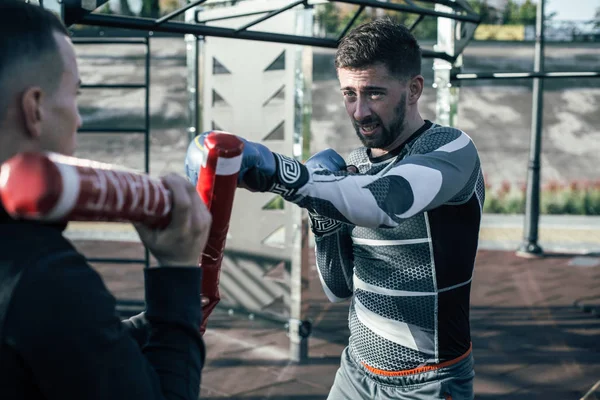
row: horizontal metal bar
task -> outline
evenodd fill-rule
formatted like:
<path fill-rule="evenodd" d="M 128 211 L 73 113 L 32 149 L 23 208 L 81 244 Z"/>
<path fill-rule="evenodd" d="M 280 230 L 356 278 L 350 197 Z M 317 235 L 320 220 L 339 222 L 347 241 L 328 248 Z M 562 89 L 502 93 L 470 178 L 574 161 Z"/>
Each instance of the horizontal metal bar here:
<path fill-rule="evenodd" d="M 146 88 L 146 84 L 88 84 L 86 85 L 81 85 L 81 88 L 86 89 L 139 89 Z"/>
<path fill-rule="evenodd" d="M 274 11 L 275 10 L 270 10 L 251 12 L 226 16 L 206 19 L 199 19 L 199 16 L 203 13 L 199 9 L 195 14 L 195 20 L 198 24 L 210 22 L 240 18 L 257 15 L 264 14 Z"/>
<path fill-rule="evenodd" d="M 78 130 L 78 133 L 115 133 L 136 134 L 142 134 L 146 133 L 146 128 L 105 128 L 101 127 L 99 128 L 82 128 Z"/>
<path fill-rule="evenodd" d="M 97 263 L 118 264 L 143 264 L 147 261 L 144 259 L 130 259 L 108 258 L 88 258 L 87 261 L 91 263 Z"/>
<path fill-rule="evenodd" d="M 131 29 L 167 32 L 173 33 L 192 34 L 202 36 L 211 36 L 227 38 L 252 40 L 270 42 L 291 44 L 330 48 L 337 48 L 338 42 L 336 39 L 289 35 L 269 32 L 249 31 L 245 31 L 237 32 L 233 29 L 211 26 L 169 21 L 155 28 L 153 19 L 102 14 L 89 14 L 82 19 L 80 23 L 94 26 L 117 27 Z M 445 53 L 427 50 L 423 50 L 422 54 L 424 58 L 439 58 L 452 62 L 455 58 Z"/>
<path fill-rule="evenodd" d="M 480 24 L 481 18 L 477 15 L 470 14 L 464 15 L 441 12 L 421 7 L 416 7 L 387 2 L 381 2 L 377 0 L 333 0 L 337 2 L 358 5 L 363 5 L 369 7 L 385 9 L 430 16 L 441 17 L 459 21 L 470 22 Z"/>
<path fill-rule="evenodd" d="M 305 2 L 305 0 L 297 0 L 290 4 L 279 9 L 273 11 L 268 14 L 237 29 L 236 32 L 244 31 L 251 27 L 275 16 L 279 14 L 297 6 Z"/>
<path fill-rule="evenodd" d="M 143 40 L 137 39 L 104 39 L 100 38 L 96 39 L 83 39 L 74 37 L 72 40 L 73 43 L 79 45 L 85 45 L 108 44 L 126 44 L 145 45 L 148 40 L 142 39 Z"/>
<path fill-rule="evenodd" d="M 442 5 L 461 11 L 469 11 L 462 6 L 460 2 L 456 2 L 452 0 L 419 0 L 417 1 L 425 2 Z M 335 1 L 339 1 L 337 0 L 332 0 Z M 406 2 L 409 3 L 409 1 Z"/>
<path fill-rule="evenodd" d="M 451 76 L 451 81 L 476 80 L 512 79 L 551 78 L 582 78 L 586 77 L 589 78 L 600 77 L 600 72 L 500 72 L 496 73 L 456 73 Z"/>
<path fill-rule="evenodd" d="M 197 0 L 190 3 L 183 7 L 178 9 L 163 17 L 158 19 L 155 23 L 156 25 L 160 25 L 177 16 L 191 8 L 198 6 L 207 1 L 208 0 Z"/>

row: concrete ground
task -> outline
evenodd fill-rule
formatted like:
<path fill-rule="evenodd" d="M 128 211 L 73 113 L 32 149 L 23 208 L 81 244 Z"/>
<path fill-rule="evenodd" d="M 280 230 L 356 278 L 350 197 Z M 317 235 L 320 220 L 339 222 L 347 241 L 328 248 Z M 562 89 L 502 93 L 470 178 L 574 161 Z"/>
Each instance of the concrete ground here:
<path fill-rule="evenodd" d="M 552 253 L 543 258 L 531 259 L 517 258 L 513 251 L 479 250 L 472 290 L 471 318 L 473 347 L 476 364 L 475 390 L 477 399 L 546 400 L 580 399 L 587 394 L 586 400 L 600 399 L 600 390 L 591 390 L 600 379 L 600 257 L 596 254 L 580 255 L 565 253 Z M 316 271 L 312 272 L 306 303 L 315 329 L 309 340 L 309 358 L 305 363 L 295 364 L 288 361 L 289 345 L 284 324 L 221 308 L 212 313 L 205 337 L 208 351 L 201 392 L 201 399 L 280 400 L 300 400 L 325 399 L 339 364 L 339 356 L 347 341 L 347 303 L 330 304 L 322 293 Z M 143 283 L 140 265 L 94 264 L 109 288 L 121 300 L 121 305 L 140 303 L 143 298 Z M 89 257 L 143 257 L 143 250 L 140 243 L 86 240 L 78 240 L 74 244 Z"/>

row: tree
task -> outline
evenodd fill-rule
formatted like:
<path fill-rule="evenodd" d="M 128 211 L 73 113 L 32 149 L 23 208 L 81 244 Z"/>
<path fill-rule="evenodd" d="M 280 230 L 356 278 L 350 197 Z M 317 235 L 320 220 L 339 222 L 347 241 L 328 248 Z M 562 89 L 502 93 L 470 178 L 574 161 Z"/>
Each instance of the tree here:
<path fill-rule="evenodd" d="M 481 20 L 481 24 L 496 24 L 496 18 L 494 10 L 488 4 L 487 0 L 468 0 L 468 3 L 475 12 L 480 16 Z"/>
<path fill-rule="evenodd" d="M 160 11 L 159 0 L 142 0 L 142 8 L 140 14 L 140 16 L 145 17 L 155 18 L 159 18 L 160 14 Z"/>
<path fill-rule="evenodd" d="M 521 6 L 518 13 L 517 22 L 518 23 L 526 25 L 535 25 L 537 17 L 536 18 L 537 10 L 537 5 L 531 0 L 526 0 Z"/>
<path fill-rule="evenodd" d="M 519 5 L 513 0 L 508 0 L 508 1 L 502 14 L 502 23 L 506 25 L 514 24 L 518 18 L 519 10 Z"/>

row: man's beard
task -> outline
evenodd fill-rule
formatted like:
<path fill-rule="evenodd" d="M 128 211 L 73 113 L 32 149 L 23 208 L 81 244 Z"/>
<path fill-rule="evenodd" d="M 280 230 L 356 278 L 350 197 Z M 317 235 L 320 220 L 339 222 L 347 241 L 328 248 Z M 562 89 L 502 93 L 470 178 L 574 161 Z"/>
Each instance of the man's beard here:
<path fill-rule="evenodd" d="M 380 118 L 375 114 L 370 115 L 372 116 L 366 118 L 359 123 L 355 120 L 352 121 L 356 132 L 359 139 L 365 147 L 370 148 L 383 149 L 389 146 L 401 135 L 403 126 L 405 121 L 406 105 L 406 99 L 403 95 L 394 109 L 394 114 L 395 116 L 387 128 L 382 122 Z M 360 126 L 363 125 L 372 124 L 373 123 L 378 123 L 381 129 L 380 133 L 372 137 L 364 136 L 360 131 Z"/>

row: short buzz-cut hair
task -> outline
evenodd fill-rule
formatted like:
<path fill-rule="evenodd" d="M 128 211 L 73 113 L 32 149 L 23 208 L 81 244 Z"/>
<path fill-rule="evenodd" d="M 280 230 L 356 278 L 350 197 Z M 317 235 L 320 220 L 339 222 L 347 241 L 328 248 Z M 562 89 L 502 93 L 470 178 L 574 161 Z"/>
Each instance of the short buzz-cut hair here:
<path fill-rule="evenodd" d="M 335 69 L 364 69 L 380 63 L 385 65 L 391 74 L 399 79 L 408 79 L 421 74 L 422 52 L 416 39 L 407 27 L 397 23 L 388 17 L 384 17 L 358 26 L 341 39 L 335 57 Z"/>
<path fill-rule="evenodd" d="M 58 45 L 54 37 L 55 32 L 69 36 L 69 32 L 61 21 L 56 15 L 40 6 L 26 3 L 22 0 L 0 0 L 0 120 L 4 119 L 5 111 L 14 95 L 32 86 L 39 86 L 51 93 L 58 88 L 64 68 L 64 64 L 59 51 Z"/>

